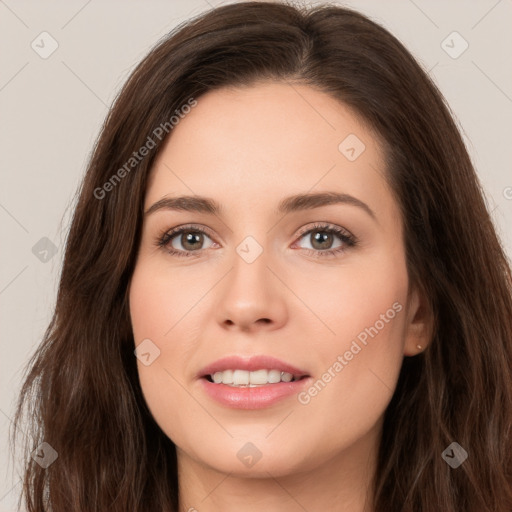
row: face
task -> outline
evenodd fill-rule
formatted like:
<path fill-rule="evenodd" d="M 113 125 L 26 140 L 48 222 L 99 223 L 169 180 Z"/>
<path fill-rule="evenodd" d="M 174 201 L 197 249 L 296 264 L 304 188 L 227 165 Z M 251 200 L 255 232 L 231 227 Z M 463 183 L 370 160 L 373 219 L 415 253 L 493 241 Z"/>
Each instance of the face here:
<path fill-rule="evenodd" d="M 384 154 L 375 135 L 344 105 L 311 87 L 278 83 L 261 83 L 251 87 L 210 92 L 198 99 L 197 104 L 174 128 L 152 169 L 146 194 L 142 241 L 130 287 L 130 308 L 141 388 L 155 421 L 178 448 L 178 457 L 222 472 L 249 475 L 282 475 L 314 468 L 376 439 L 386 407 L 392 396 L 404 356 L 416 351 L 415 322 L 419 298 L 409 290 L 399 208 L 385 180 Z M 175 200 L 182 196 L 193 196 L 191 200 Z"/>

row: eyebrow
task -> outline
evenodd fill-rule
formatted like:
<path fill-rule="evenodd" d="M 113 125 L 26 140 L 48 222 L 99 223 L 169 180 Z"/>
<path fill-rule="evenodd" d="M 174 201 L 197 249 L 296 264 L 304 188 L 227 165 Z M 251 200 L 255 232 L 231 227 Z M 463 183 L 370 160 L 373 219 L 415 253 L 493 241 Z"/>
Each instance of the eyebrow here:
<path fill-rule="evenodd" d="M 319 193 L 300 194 L 288 197 L 281 201 L 275 211 L 276 214 L 287 214 L 292 212 L 312 209 L 334 204 L 345 204 L 358 207 L 366 212 L 372 219 L 376 220 L 376 216 L 372 209 L 365 203 L 357 198 L 348 194 L 335 192 L 323 192 Z M 195 195 L 191 196 L 166 197 L 156 202 L 144 212 L 146 216 L 160 210 L 172 210 L 205 213 L 215 215 L 220 215 L 223 209 L 219 203 L 210 198 Z"/>

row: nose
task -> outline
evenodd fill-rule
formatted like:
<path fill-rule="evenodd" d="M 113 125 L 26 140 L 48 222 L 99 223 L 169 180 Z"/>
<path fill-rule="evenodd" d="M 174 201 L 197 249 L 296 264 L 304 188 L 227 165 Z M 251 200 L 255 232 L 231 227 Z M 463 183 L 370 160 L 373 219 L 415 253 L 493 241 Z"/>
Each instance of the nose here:
<path fill-rule="evenodd" d="M 275 269 L 269 267 L 269 260 L 265 249 L 256 260 L 250 263 L 246 261 L 236 252 L 233 259 L 233 266 L 224 279 L 216 293 L 217 301 L 217 320 L 223 329 L 244 331 L 273 330 L 280 328 L 286 323 L 288 316 L 286 289 L 282 282 L 275 275 L 280 273 Z"/>

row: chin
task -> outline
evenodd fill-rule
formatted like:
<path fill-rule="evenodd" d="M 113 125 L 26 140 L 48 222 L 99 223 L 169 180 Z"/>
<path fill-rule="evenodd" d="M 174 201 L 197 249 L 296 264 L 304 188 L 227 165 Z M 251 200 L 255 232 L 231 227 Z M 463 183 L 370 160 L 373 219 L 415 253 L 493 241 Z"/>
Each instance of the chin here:
<path fill-rule="evenodd" d="M 217 438 L 209 437 L 205 443 L 205 437 L 201 436 L 201 442 L 194 442 L 195 447 L 199 446 L 201 450 L 185 448 L 181 448 L 181 455 L 192 458 L 198 463 L 209 467 L 216 471 L 234 476 L 254 478 L 268 478 L 269 474 L 275 477 L 287 475 L 291 473 L 308 469 L 306 465 L 310 466 L 314 458 L 304 453 L 304 444 L 299 442 L 283 444 L 282 439 L 273 441 L 269 439 L 259 438 L 249 435 L 221 440 Z"/>

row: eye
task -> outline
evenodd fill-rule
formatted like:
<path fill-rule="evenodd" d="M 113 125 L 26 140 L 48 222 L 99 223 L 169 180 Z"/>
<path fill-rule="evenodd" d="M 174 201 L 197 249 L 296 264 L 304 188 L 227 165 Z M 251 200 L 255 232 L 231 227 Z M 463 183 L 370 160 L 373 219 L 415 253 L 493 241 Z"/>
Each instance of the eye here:
<path fill-rule="evenodd" d="M 157 241 L 157 245 L 160 247 L 165 247 L 171 254 L 179 256 L 193 256 L 193 253 L 198 253 L 204 249 L 211 247 L 214 243 L 203 228 L 192 226 L 183 226 L 171 230 L 162 234 Z M 206 247 L 202 247 L 206 239 L 212 243 Z"/>
<path fill-rule="evenodd" d="M 356 245 L 358 240 L 350 233 L 342 228 L 328 224 L 317 224 L 305 231 L 303 230 L 299 237 L 299 240 L 304 239 L 309 242 L 310 247 L 298 246 L 309 254 L 315 257 L 324 257 L 335 256 Z M 216 244 L 207 233 L 206 229 L 199 226 L 189 225 L 174 228 L 161 234 L 157 239 L 156 244 L 159 247 L 164 248 L 171 254 L 177 256 L 197 256 L 205 249 L 211 248 Z M 208 246 L 204 247 L 205 240 L 211 241 Z"/>
<path fill-rule="evenodd" d="M 343 252 L 350 247 L 354 247 L 357 243 L 356 238 L 349 232 L 341 228 L 327 224 L 318 224 L 300 234 L 300 239 L 304 239 L 309 243 L 310 247 L 299 246 L 315 257 L 320 257 L 333 256 Z"/>

